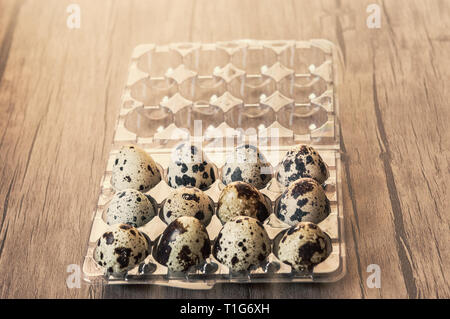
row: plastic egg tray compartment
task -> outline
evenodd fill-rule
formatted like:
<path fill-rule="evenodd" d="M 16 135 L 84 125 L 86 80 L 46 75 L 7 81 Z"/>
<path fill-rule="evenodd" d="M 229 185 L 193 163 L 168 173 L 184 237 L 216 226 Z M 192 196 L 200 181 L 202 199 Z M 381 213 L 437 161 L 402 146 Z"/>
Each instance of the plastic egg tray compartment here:
<path fill-rule="evenodd" d="M 210 44 L 194 43 L 178 43 L 160 46 L 152 44 L 139 45 L 133 51 L 114 138 L 106 170 L 101 182 L 99 200 L 93 215 L 93 223 L 83 266 L 84 278 L 89 283 L 103 282 L 109 284 L 154 284 L 195 289 L 209 289 L 216 283 L 231 282 L 332 282 L 340 279 L 345 273 L 345 246 L 343 234 L 343 213 L 341 189 L 341 165 L 338 114 L 338 101 L 336 92 L 339 52 L 331 42 L 319 39 L 307 41 L 272 41 L 240 40 Z M 329 168 L 330 176 L 324 185 L 332 213 L 318 225 L 331 237 L 333 250 L 330 256 L 312 270 L 299 273 L 292 272 L 291 267 L 279 261 L 273 253 L 257 267 L 245 273 L 233 273 L 211 255 L 206 263 L 185 273 L 170 273 L 165 266 L 156 262 L 151 254 L 139 265 L 120 278 L 109 275 L 93 260 L 93 252 L 98 238 L 109 228 L 103 217 L 109 202 L 115 192 L 110 182 L 113 161 L 121 145 L 132 144 L 139 146 L 152 156 L 162 170 L 163 180 L 147 193 L 155 199 L 159 207 L 171 189 L 165 180 L 165 173 L 174 147 L 185 140 L 200 146 L 217 168 L 217 181 L 205 191 L 216 204 L 223 186 L 220 174 L 228 153 L 244 142 L 257 146 L 274 168 L 273 178 L 262 191 L 271 205 L 272 213 L 264 224 L 272 242 L 289 226 L 279 221 L 272 211 L 282 190 L 275 177 L 280 162 L 287 151 L 299 144 L 311 145 L 319 152 Z M 158 237 L 167 225 L 156 215 L 151 221 L 138 229 L 148 235 L 153 249 Z M 212 244 L 223 225 L 214 215 L 207 229 Z"/>

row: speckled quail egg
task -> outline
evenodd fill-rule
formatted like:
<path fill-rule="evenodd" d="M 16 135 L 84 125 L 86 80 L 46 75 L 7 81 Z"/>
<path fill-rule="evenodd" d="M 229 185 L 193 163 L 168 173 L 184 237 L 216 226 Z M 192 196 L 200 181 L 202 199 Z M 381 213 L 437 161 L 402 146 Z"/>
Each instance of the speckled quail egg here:
<path fill-rule="evenodd" d="M 218 202 L 217 212 L 216 214 L 222 223 L 225 223 L 237 216 L 249 216 L 257 219 L 262 223 L 270 214 L 267 202 L 261 192 L 260 192 L 253 186 L 244 182 L 232 182 L 223 189 L 220 195 Z"/>
<path fill-rule="evenodd" d="M 162 219 L 168 224 L 175 220 L 177 218 L 183 216 L 191 216 L 197 218 L 205 227 L 209 224 L 214 213 L 214 204 L 209 196 L 199 189 L 194 187 L 182 187 L 173 190 L 168 196 L 164 202 L 162 208 Z"/>
<path fill-rule="evenodd" d="M 222 182 L 226 185 L 235 181 L 242 181 L 251 184 L 257 188 L 260 189 L 264 188 L 270 180 L 272 176 L 272 170 L 270 165 L 261 152 L 254 146 L 246 144 L 236 148 L 236 150 L 229 155 L 225 164 L 222 168 Z"/>
<path fill-rule="evenodd" d="M 214 183 L 215 179 L 215 166 L 209 162 L 204 153 L 195 146 L 188 143 L 182 143 L 174 149 L 171 160 L 169 163 L 167 171 L 167 181 L 169 185 L 174 188 L 185 186 L 192 186 L 204 190 Z"/>
<path fill-rule="evenodd" d="M 280 220 L 294 227 L 299 222 L 312 222 L 318 224 L 330 214 L 330 203 L 321 185 L 316 180 L 309 178 L 302 178 L 290 184 L 290 185 L 282 194 L 276 207 L 275 213 Z"/>
<path fill-rule="evenodd" d="M 237 216 L 225 224 L 219 234 L 214 244 L 213 251 L 214 257 L 221 263 L 229 268 L 233 272 L 248 270 L 253 266 L 258 266 L 271 253 L 271 245 L 269 237 L 261 222 L 254 218 L 242 216 Z"/>
<path fill-rule="evenodd" d="M 285 231 L 274 250 L 274 252 L 281 261 L 291 266 L 295 271 L 310 270 L 316 265 L 322 262 L 331 254 L 332 246 L 330 237 L 317 226 L 313 223 L 307 222 L 302 222 L 293 227 Z"/>
<path fill-rule="evenodd" d="M 108 272 L 117 275 L 123 274 L 127 271 L 133 268 L 147 257 L 149 248 L 149 244 L 144 234 L 139 231 L 135 228 L 127 224 L 118 224 L 111 226 L 111 230 L 104 233 L 98 240 L 94 252 L 94 260 L 101 266 L 107 269 Z"/>
<path fill-rule="evenodd" d="M 135 189 L 142 192 L 146 192 L 158 184 L 161 179 L 161 175 L 154 160 L 145 151 L 134 145 L 126 145 L 121 148 L 114 161 L 112 171 L 111 183 L 116 190 Z"/>
<path fill-rule="evenodd" d="M 125 223 L 135 227 L 139 227 L 142 226 L 151 220 L 156 214 L 155 200 L 150 196 L 133 189 L 126 189 L 115 194 L 108 206 L 106 213 L 106 221 L 108 225 L 111 225 L 119 223 Z"/>
<path fill-rule="evenodd" d="M 158 242 L 154 256 L 157 261 L 161 264 L 167 266 L 170 271 L 179 272 L 187 271 L 190 267 L 202 264 L 209 256 L 211 251 L 211 245 L 208 234 L 204 226 L 199 220 L 194 217 L 188 216 L 182 216 L 170 223 L 161 236 Z"/>
<path fill-rule="evenodd" d="M 300 145 L 287 152 L 280 165 L 280 168 L 277 175 L 277 179 L 279 183 L 286 187 L 299 178 L 308 177 L 317 180 L 321 185 L 325 182 L 329 176 L 328 168 L 319 153 L 312 147 L 304 145 Z"/>

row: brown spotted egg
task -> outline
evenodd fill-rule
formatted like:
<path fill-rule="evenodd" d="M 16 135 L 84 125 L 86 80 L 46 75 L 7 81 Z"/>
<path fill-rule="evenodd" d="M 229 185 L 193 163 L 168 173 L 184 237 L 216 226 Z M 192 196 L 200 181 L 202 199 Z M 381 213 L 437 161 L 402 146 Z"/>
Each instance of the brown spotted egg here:
<path fill-rule="evenodd" d="M 106 232 L 98 239 L 97 244 L 94 250 L 94 259 L 97 263 L 99 265 L 105 268 L 110 273 L 116 275 L 120 275 L 135 267 L 147 257 L 149 248 L 149 244 L 144 234 L 139 231 L 135 228 L 127 224 L 117 224 L 112 226 L 110 230 Z"/>
<path fill-rule="evenodd" d="M 255 146 L 246 144 L 236 148 L 236 150 L 229 155 L 225 164 L 222 168 L 222 182 L 226 185 L 232 182 L 241 181 L 248 183 L 259 189 L 264 188 L 270 180 L 272 176 L 272 172 L 271 167 L 263 155 Z"/>
<path fill-rule="evenodd" d="M 223 227 L 216 239 L 213 249 L 213 255 L 218 261 L 229 268 L 233 272 L 248 270 L 252 267 L 257 266 L 267 258 L 271 251 L 271 245 L 269 237 L 261 222 L 254 218 L 242 216 L 238 216 L 227 222 Z"/>
<path fill-rule="evenodd" d="M 307 177 L 315 179 L 321 184 L 322 184 L 328 179 L 329 175 L 328 169 L 320 154 L 312 147 L 304 145 L 300 145 L 287 152 L 281 163 L 277 176 L 277 179 L 279 183 L 286 187 L 296 180 L 302 178 Z"/>
<path fill-rule="evenodd" d="M 125 223 L 135 227 L 141 227 L 152 219 L 156 214 L 156 201 L 150 196 L 133 189 L 126 189 L 115 194 L 108 206 L 106 213 L 106 221 L 108 225 L 111 225 L 119 223 Z"/>
<path fill-rule="evenodd" d="M 330 213 L 330 203 L 321 185 L 316 180 L 309 178 L 302 178 L 290 184 L 288 188 L 282 193 L 276 206 L 275 213 L 280 220 L 294 227 L 299 222 L 309 221 L 317 224 L 324 220 Z"/>
<path fill-rule="evenodd" d="M 114 188 L 119 191 L 126 189 L 135 189 L 142 192 L 146 192 L 158 184 L 161 180 L 161 175 L 154 160 L 145 151 L 138 147 L 133 145 L 126 145 L 121 148 L 114 161 L 112 171 L 111 183 Z"/>
<path fill-rule="evenodd" d="M 167 181 L 169 185 L 174 188 L 189 186 L 196 187 L 202 190 L 206 189 L 216 181 L 215 172 L 215 168 L 213 164 L 209 162 L 204 153 L 196 146 L 186 143 L 182 143 L 174 149 L 171 160 L 169 163 L 167 171 Z"/>
<path fill-rule="evenodd" d="M 295 271 L 310 270 L 316 265 L 325 260 L 332 253 L 332 246 L 330 237 L 326 233 L 321 230 L 319 226 L 309 222 L 302 222 L 293 227 L 285 231 L 274 250 L 274 252 L 281 261 L 291 266 Z"/>
<path fill-rule="evenodd" d="M 183 216 L 178 218 L 168 225 L 159 239 L 154 255 L 155 259 L 161 264 L 167 266 L 168 269 L 175 272 L 183 272 L 194 266 L 202 264 L 209 257 L 211 250 L 211 243 L 207 232 L 204 226 L 199 220 L 194 217 L 188 216 Z"/>
<path fill-rule="evenodd" d="M 249 216 L 257 219 L 262 223 L 270 214 L 267 202 L 261 192 L 259 191 L 253 186 L 247 183 L 237 181 L 239 182 L 233 182 L 227 185 L 222 191 L 218 201 L 217 216 L 223 224 L 237 216 Z"/>
<path fill-rule="evenodd" d="M 182 187 L 173 190 L 164 201 L 161 214 L 164 221 L 169 224 L 179 217 L 184 216 L 191 216 L 197 218 L 205 227 L 209 224 L 214 213 L 214 203 L 211 198 L 198 188 L 190 187 Z"/>

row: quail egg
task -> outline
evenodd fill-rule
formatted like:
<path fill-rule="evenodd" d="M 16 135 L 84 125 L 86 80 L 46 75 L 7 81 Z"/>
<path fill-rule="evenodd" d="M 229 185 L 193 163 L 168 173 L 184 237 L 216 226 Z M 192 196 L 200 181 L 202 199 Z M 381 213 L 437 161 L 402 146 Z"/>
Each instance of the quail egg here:
<path fill-rule="evenodd" d="M 300 223 L 284 232 L 277 245 L 274 249 L 274 252 L 281 261 L 291 266 L 295 271 L 310 270 L 316 265 L 322 262 L 331 254 L 332 248 L 330 237 L 317 226 L 313 223 L 307 222 L 300 222 Z"/>
<path fill-rule="evenodd" d="M 179 272 L 187 271 L 190 267 L 202 264 L 209 256 L 211 251 L 211 245 L 208 234 L 205 227 L 199 220 L 194 217 L 188 216 L 182 216 L 170 223 L 161 236 L 158 242 L 154 257 L 161 264 L 167 266 L 170 271 Z"/>
<path fill-rule="evenodd" d="M 316 180 L 309 178 L 302 178 L 292 183 L 281 195 L 275 210 L 277 217 L 282 221 L 294 227 L 299 222 L 304 221 L 312 222 L 318 224 L 330 214 L 330 203 L 321 185 Z"/>
<path fill-rule="evenodd" d="M 233 182 L 227 185 L 222 191 L 218 200 L 217 215 L 221 222 L 225 223 L 237 216 L 249 216 L 258 219 L 261 223 L 270 215 L 268 205 L 263 195 L 253 186 L 247 183 L 237 181 L 239 182 Z"/>
<path fill-rule="evenodd" d="M 120 275 L 133 268 L 141 262 L 148 256 L 149 244 L 144 234 L 139 231 L 135 228 L 127 224 L 117 224 L 112 226 L 111 230 L 107 231 L 98 239 L 97 244 L 94 250 L 94 259 L 97 263 L 99 265 L 107 269 L 108 272 L 116 275 Z"/>
<path fill-rule="evenodd" d="M 184 216 L 191 216 L 197 218 L 205 227 L 209 224 L 214 213 L 214 204 L 208 195 L 199 189 L 192 187 L 182 187 L 173 190 L 165 200 L 162 207 L 162 216 L 164 221 L 168 224 L 170 223 L 179 217 Z"/>
<path fill-rule="evenodd" d="M 126 145 L 121 148 L 114 161 L 112 171 L 112 176 L 111 183 L 116 190 L 120 191 L 126 189 L 135 189 L 142 192 L 146 192 L 158 184 L 161 179 L 161 175 L 154 160 L 145 151 L 138 147 L 133 145 Z"/>
<path fill-rule="evenodd" d="M 269 237 L 261 222 L 254 218 L 242 216 L 238 216 L 225 223 L 216 240 L 213 249 L 213 255 L 218 261 L 229 268 L 233 272 L 248 270 L 253 266 L 258 266 L 271 253 L 271 245 Z"/>
<path fill-rule="evenodd" d="M 270 180 L 272 176 L 272 172 L 271 167 L 263 155 L 255 146 L 246 144 L 238 147 L 233 153 L 231 153 L 222 169 L 222 182 L 226 185 L 235 181 L 242 181 L 250 184 L 259 189 L 264 188 Z"/>
<path fill-rule="evenodd" d="M 304 145 L 300 145 L 287 152 L 280 165 L 280 168 L 277 175 L 277 179 L 279 183 L 286 187 L 294 181 L 300 178 L 307 177 L 315 179 L 321 184 L 325 182 L 329 176 L 328 168 L 318 152 L 312 147 Z"/>
<path fill-rule="evenodd" d="M 184 143 L 177 146 L 172 154 L 172 159 L 169 163 L 167 171 L 167 181 L 169 185 L 174 188 L 185 186 L 193 186 L 205 191 L 215 180 L 215 166 L 209 162 L 204 153 L 195 146 L 187 143 Z"/>
<path fill-rule="evenodd" d="M 115 194 L 108 206 L 106 213 L 106 221 L 108 225 L 111 225 L 119 223 L 125 223 L 135 227 L 139 227 L 142 226 L 151 220 L 156 214 L 155 200 L 150 196 L 133 189 L 126 189 Z"/>

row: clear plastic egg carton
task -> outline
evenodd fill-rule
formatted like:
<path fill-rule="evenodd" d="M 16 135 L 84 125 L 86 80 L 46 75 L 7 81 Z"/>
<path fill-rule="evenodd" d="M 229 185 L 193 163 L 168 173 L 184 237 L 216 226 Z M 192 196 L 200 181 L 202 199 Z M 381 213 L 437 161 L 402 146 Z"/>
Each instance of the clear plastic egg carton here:
<path fill-rule="evenodd" d="M 336 84 L 339 61 L 339 53 L 334 45 L 326 40 L 294 41 L 272 41 L 238 40 L 211 44 L 193 43 L 178 43 L 166 45 L 145 44 L 137 46 L 133 52 L 113 142 L 106 170 L 101 182 L 98 204 L 93 214 L 93 223 L 83 266 L 84 278 L 90 283 L 101 282 L 109 284 L 154 284 L 197 289 L 209 289 L 216 283 L 233 282 L 334 282 L 345 274 L 345 246 L 343 234 L 343 219 L 340 144 Z M 150 255 L 139 265 L 120 278 L 109 275 L 92 258 L 97 239 L 109 228 L 104 219 L 104 213 L 115 191 L 110 182 L 113 161 L 120 147 L 126 144 L 135 144 L 147 151 L 159 165 L 164 179 L 148 192 L 160 206 L 171 189 L 165 180 L 165 173 L 174 147 L 183 141 L 187 141 L 201 146 L 206 155 L 216 166 L 217 180 L 206 192 L 216 204 L 223 186 L 220 173 L 228 153 L 244 142 L 257 146 L 274 168 L 273 178 L 262 191 L 271 205 L 272 212 L 264 225 L 272 241 L 289 226 L 276 218 L 273 209 L 282 190 L 275 177 L 278 165 L 287 151 L 297 144 L 311 145 L 319 152 L 329 168 L 330 176 L 324 186 L 331 205 L 331 214 L 318 225 L 332 238 L 333 253 L 312 270 L 299 273 L 292 272 L 291 267 L 279 261 L 273 253 L 257 267 L 245 273 L 233 273 L 211 255 L 206 263 L 185 273 L 171 273 Z M 152 247 L 167 225 L 156 215 L 149 223 L 139 228 L 150 238 Z M 214 215 L 207 228 L 212 244 L 223 225 Z"/>

